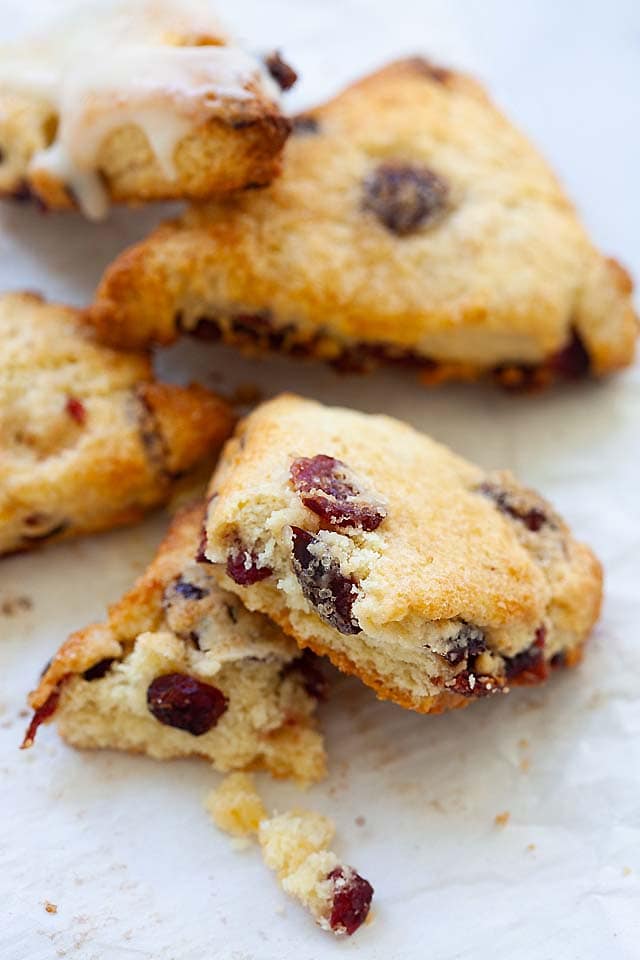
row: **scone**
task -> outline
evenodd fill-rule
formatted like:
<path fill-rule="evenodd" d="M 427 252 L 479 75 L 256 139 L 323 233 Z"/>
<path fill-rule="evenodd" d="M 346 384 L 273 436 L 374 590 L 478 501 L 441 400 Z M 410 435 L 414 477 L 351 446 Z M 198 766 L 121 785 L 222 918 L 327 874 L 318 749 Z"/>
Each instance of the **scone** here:
<path fill-rule="evenodd" d="M 310 658 L 265 617 L 246 611 L 234 596 L 215 585 L 210 567 L 196 560 L 205 506 L 200 503 L 179 512 L 150 567 L 127 595 L 110 610 L 107 623 L 92 625 L 71 636 L 52 660 L 30 700 L 35 713 L 23 744 L 30 747 L 40 723 L 53 718 L 66 741 L 80 748 L 112 748 L 142 752 L 160 760 L 194 755 L 208 759 L 220 770 L 264 768 L 274 775 L 311 782 L 324 776 L 325 759 L 321 736 L 314 727 L 316 702 L 325 694 L 322 673 Z"/>
<path fill-rule="evenodd" d="M 184 387 L 155 382 L 148 355 L 120 352 L 96 343 L 93 333 L 74 309 L 47 303 L 34 294 L 12 294 L 0 298 L 0 556 L 73 535 L 98 531 L 140 520 L 146 511 L 168 500 L 179 477 L 200 462 L 212 459 L 232 429 L 235 417 L 224 400 L 200 386 Z"/>
<path fill-rule="evenodd" d="M 24 200 L 32 196 L 47 208 L 78 208 L 95 220 L 105 215 L 112 200 L 133 203 L 172 198 L 201 198 L 239 188 L 266 185 L 279 171 L 281 150 L 291 127 L 278 106 L 279 89 L 293 84 L 296 75 L 275 53 L 264 61 L 242 48 L 228 34 L 203 0 L 113 0 L 108 5 L 77 4 L 72 12 L 36 39 L 2 47 L 0 55 L 0 193 Z"/>
<path fill-rule="evenodd" d="M 382 697 L 422 712 L 439 712 L 518 685 L 542 682 L 554 666 L 578 662 L 583 644 L 598 615 L 601 598 L 601 569 L 591 550 L 576 541 L 550 504 L 505 473 L 486 473 L 400 421 L 318 404 L 285 394 L 255 409 L 227 443 L 211 482 L 204 551 L 221 586 L 234 592 L 249 609 L 265 612 L 302 645 L 329 657 L 338 668 L 358 676 Z"/>
<path fill-rule="evenodd" d="M 631 363 L 638 328 L 631 303 L 631 282 L 624 269 L 595 250 L 551 170 L 526 139 L 505 120 L 476 81 L 417 59 L 395 63 L 354 85 L 326 105 L 298 118 L 287 146 L 284 173 L 267 191 L 236 196 L 192 209 L 121 255 L 103 276 L 90 316 L 106 340 L 119 344 L 171 343 L 182 332 L 194 332 L 256 351 L 273 350 L 326 359 L 342 369 L 365 369 L 384 362 L 417 369 L 426 382 L 489 376 L 510 387 L 541 386 L 557 378 L 604 374 Z"/>
<path fill-rule="evenodd" d="M 340 862 L 336 854 L 329 848 L 335 832 L 334 824 L 327 818 L 312 811 L 298 809 L 268 817 L 250 776 L 241 772 L 229 775 L 218 789 L 208 797 L 207 806 L 217 826 L 237 838 L 257 837 L 266 865 L 275 871 L 283 890 L 302 904 L 322 928 L 338 935 L 352 935 L 367 920 L 374 891 L 372 885 L 351 867 Z"/>

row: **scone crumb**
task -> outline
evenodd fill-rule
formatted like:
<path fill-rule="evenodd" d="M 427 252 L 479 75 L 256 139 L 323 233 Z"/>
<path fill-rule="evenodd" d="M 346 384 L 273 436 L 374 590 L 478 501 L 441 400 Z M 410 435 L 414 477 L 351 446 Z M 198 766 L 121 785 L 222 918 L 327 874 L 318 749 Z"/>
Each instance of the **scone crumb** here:
<path fill-rule="evenodd" d="M 510 811 L 504 811 L 504 812 L 497 814 L 494 819 L 495 825 L 499 827 L 505 827 L 508 823 L 510 819 Z"/>
<path fill-rule="evenodd" d="M 633 872 L 631 868 L 627 866 L 624 866 L 622 872 L 623 876 L 626 877 L 630 876 Z"/>
<path fill-rule="evenodd" d="M 33 606 L 33 602 L 29 596 L 17 596 L 15 597 L 9 597 L 3 600 L 0 604 L 0 613 L 4 616 L 10 617 L 31 610 Z"/>
<path fill-rule="evenodd" d="M 45 911 L 50 914 L 57 914 L 58 910 L 58 905 L 46 900 L 45 899 L 44 904 Z"/>
<path fill-rule="evenodd" d="M 227 776 L 218 788 L 210 793 L 205 802 L 206 806 L 216 825 L 223 831 L 240 840 L 240 844 L 234 844 L 238 850 L 248 846 L 249 838 L 257 834 L 260 823 L 267 815 L 261 800 L 255 788 L 253 776 L 245 773 L 234 773 Z"/>
<path fill-rule="evenodd" d="M 356 817 L 354 821 L 357 826 L 362 827 L 366 824 L 366 820 L 364 816 L 360 815 Z"/>
<path fill-rule="evenodd" d="M 536 849 L 536 844 L 532 843 L 529 843 L 526 848 L 527 852 L 534 852 Z"/>
<path fill-rule="evenodd" d="M 246 847 L 250 838 L 257 835 L 265 864 L 275 872 L 284 892 L 300 901 L 322 928 L 338 935 L 352 935 L 368 917 L 373 887 L 351 867 L 342 863 L 329 847 L 335 832 L 334 824 L 327 817 L 312 811 L 298 809 L 268 817 L 251 775 L 236 772 L 226 777 L 222 784 L 207 797 L 206 806 L 217 826 Z"/>

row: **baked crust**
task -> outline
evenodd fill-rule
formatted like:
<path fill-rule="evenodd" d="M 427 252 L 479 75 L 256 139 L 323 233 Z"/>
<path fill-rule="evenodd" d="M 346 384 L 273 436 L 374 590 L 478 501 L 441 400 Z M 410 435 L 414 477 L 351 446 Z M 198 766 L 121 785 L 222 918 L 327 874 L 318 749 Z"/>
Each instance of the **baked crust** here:
<path fill-rule="evenodd" d="M 241 423 L 226 445 L 211 483 L 205 549 L 221 585 L 237 594 L 248 608 L 266 613 L 303 646 L 330 658 L 339 669 L 356 675 L 384 698 L 429 714 L 467 705 L 474 698 L 545 680 L 553 666 L 577 664 L 584 643 L 599 614 L 602 591 L 602 569 L 590 549 L 576 540 L 551 505 L 505 472 L 486 473 L 399 421 L 320 405 L 288 394 L 262 405 Z M 308 471 L 318 459 L 323 462 L 314 494 L 305 501 L 305 487 L 296 486 L 296 463 Z M 361 492 L 355 499 L 340 498 L 340 484 L 346 475 Z M 323 490 L 334 491 L 333 512 L 322 507 Z M 300 553 L 300 537 L 308 550 Z"/>
<path fill-rule="evenodd" d="M 151 508 L 167 501 L 179 476 L 202 462 L 212 460 L 234 425 L 234 414 L 220 397 L 199 385 L 183 387 L 155 382 L 148 354 L 117 351 L 96 343 L 94 335 L 75 309 L 47 303 L 35 294 L 9 294 L 0 298 L 0 334 L 3 346 L 0 362 L 0 555 L 26 549 L 44 542 L 136 522 Z"/>
<path fill-rule="evenodd" d="M 496 109 L 476 81 L 415 58 L 392 64 L 353 85 L 333 100 L 295 120 L 282 177 L 259 194 L 239 195 L 192 209 L 119 256 L 104 276 L 88 316 L 106 342 L 130 345 L 173 342 L 183 331 L 218 337 L 252 352 L 276 350 L 323 359 L 343 368 L 369 368 L 384 362 L 415 367 L 427 383 L 489 376 L 508 386 L 543 386 L 558 378 L 611 372 L 631 363 L 638 328 L 631 301 L 631 280 L 622 267 L 595 250 L 551 170 L 525 138 Z"/>
<path fill-rule="evenodd" d="M 44 709 L 43 722 L 55 720 L 63 737 L 77 747 L 108 747 L 146 753 L 159 759 L 193 755 L 211 760 L 218 769 L 266 769 L 275 776 L 294 777 L 305 782 L 321 779 L 326 769 L 322 740 L 315 728 L 316 697 L 306 690 L 317 671 L 299 652 L 295 644 L 265 617 L 244 610 L 233 596 L 215 585 L 208 565 L 194 562 L 204 519 L 204 504 L 200 501 L 178 512 L 152 563 L 130 591 L 109 610 L 108 622 L 92 625 L 71 635 L 53 658 L 29 700 L 37 719 L 28 732 L 25 745 L 31 746 Z M 202 736 L 159 723 L 147 708 L 146 690 L 155 677 L 178 672 L 215 686 L 227 697 L 227 708 L 217 724 Z"/>
<path fill-rule="evenodd" d="M 22 75 L 30 56 L 46 70 L 58 44 L 66 43 L 64 22 L 54 26 L 46 38 L 5 48 L 6 59 L 15 64 L 15 77 L 6 66 L 0 85 L 0 194 L 20 200 L 34 199 L 47 209 L 71 209 L 83 203 L 72 181 L 32 160 L 57 145 L 68 120 L 70 87 L 84 85 L 76 110 L 82 110 L 88 138 L 95 123 L 103 132 L 90 163 L 111 201 L 135 204 L 157 200 L 184 199 L 200 200 L 222 192 L 267 185 L 279 173 L 282 149 L 291 127 L 278 105 L 278 90 L 263 62 L 248 55 L 207 15 L 210 30 L 203 32 L 202 25 L 185 3 L 154 4 L 153 0 L 144 0 L 135 7 L 119 4 L 132 23 L 113 37 L 109 52 L 111 57 L 129 53 L 129 44 L 137 43 L 143 52 L 176 48 L 202 56 L 202 47 L 210 50 L 213 59 L 221 49 L 242 55 L 230 84 L 221 78 L 219 90 L 201 72 L 198 59 L 191 73 L 184 69 L 184 89 L 176 93 L 169 75 L 164 86 L 161 72 L 148 78 L 144 91 L 126 75 L 127 70 L 148 75 L 147 62 L 132 65 L 125 61 L 107 82 L 100 71 L 92 82 L 91 63 L 95 60 L 103 72 L 105 33 L 109 20 L 95 24 L 70 23 L 66 32 L 81 33 L 85 40 L 79 62 L 77 53 L 62 66 L 60 103 L 56 102 L 56 74 L 51 91 L 39 90 L 36 81 L 29 90 L 29 73 Z M 180 124 L 167 157 L 159 155 L 145 122 L 156 128 L 156 117 L 165 116 L 160 135 L 165 137 L 177 114 Z"/>

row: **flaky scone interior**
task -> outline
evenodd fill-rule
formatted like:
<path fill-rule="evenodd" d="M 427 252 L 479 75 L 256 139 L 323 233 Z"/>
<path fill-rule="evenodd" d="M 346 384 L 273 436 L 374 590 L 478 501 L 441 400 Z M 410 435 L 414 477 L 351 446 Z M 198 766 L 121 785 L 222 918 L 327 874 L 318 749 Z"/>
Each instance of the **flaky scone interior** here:
<path fill-rule="evenodd" d="M 625 269 L 596 250 L 548 164 L 492 103 L 481 86 L 471 78 L 415 58 L 390 65 L 355 84 L 328 103 L 297 118 L 287 148 L 283 175 L 265 190 L 193 208 L 117 258 L 104 275 L 89 315 L 104 339 L 117 344 L 170 343 L 185 332 L 226 341 L 254 353 L 270 350 L 325 360 L 342 370 L 366 370 L 385 363 L 416 371 L 426 383 L 487 377 L 511 388 L 541 387 L 557 379 L 606 374 L 631 363 L 638 329 Z"/>
<path fill-rule="evenodd" d="M 180 477 L 200 463 L 213 460 L 236 420 L 230 406 L 212 391 L 196 385 L 186 387 L 156 382 L 148 354 L 118 351 L 98 344 L 77 310 L 43 301 L 38 295 L 24 293 L 0 296 L 0 555 L 25 550 L 48 542 L 140 521 L 148 509 L 168 501 Z"/>
<path fill-rule="evenodd" d="M 297 75 L 275 54 L 264 60 L 245 49 L 229 35 L 205 0 L 105 0 L 101 1 L 76 3 L 35 38 L 3 46 L 0 52 L 0 193 L 19 199 L 35 198 L 44 208 L 79 208 L 93 220 L 104 217 L 112 200 L 136 203 L 159 199 L 202 198 L 235 189 L 266 185 L 279 171 L 281 150 L 291 127 L 278 105 L 280 88 L 293 84 Z"/>
<path fill-rule="evenodd" d="M 248 608 L 268 614 L 302 645 L 329 657 L 338 668 L 357 675 L 381 696 L 422 712 L 438 712 L 517 685 L 543 682 L 555 666 L 576 663 L 601 606 L 601 568 L 590 549 L 577 541 L 551 505 L 506 473 L 487 473 L 397 420 L 322 405 L 285 394 L 260 406 L 242 422 L 226 445 L 210 486 L 205 553 L 221 586 L 234 592 Z"/>
<path fill-rule="evenodd" d="M 109 748 L 141 752 L 160 760 L 194 755 L 209 759 L 218 770 L 264 769 L 279 777 L 292 777 L 304 783 L 320 779 L 326 770 L 322 739 L 315 726 L 315 708 L 326 692 L 326 683 L 313 657 L 309 658 L 267 618 L 247 611 L 235 597 L 217 586 L 208 565 L 196 561 L 205 507 L 199 502 L 178 514 L 150 567 L 126 596 L 111 608 L 107 622 L 90 626 L 72 635 L 51 661 L 30 701 L 35 713 L 23 745 L 30 746 L 41 723 L 54 719 L 62 736 L 72 745 L 84 748 Z"/>

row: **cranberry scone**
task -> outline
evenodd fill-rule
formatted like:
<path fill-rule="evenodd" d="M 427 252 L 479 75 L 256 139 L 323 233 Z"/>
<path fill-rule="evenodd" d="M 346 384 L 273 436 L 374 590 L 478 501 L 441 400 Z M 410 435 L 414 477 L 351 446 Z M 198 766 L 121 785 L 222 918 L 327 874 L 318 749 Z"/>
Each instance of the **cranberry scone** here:
<path fill-rule="evenodd" d="M 74 309 L 47 303 L 34 294 L 12 294 L 0 299 L 0 556 L 73 535 L 99 531 L 140 520 L 146 511 L 168 500 L 179 477 L 197 464 L 212 459 L 233 428 L 234 418 L 230 408 L 220 397 L 200 386 L 184 387 L 155 382 L 149 357 L 143 353 L 121 352 L 96 343 L 94 334 Z"/>
<path fill-rule="evenodd" d="M 169 343 L 184 332 L 221 339 L 253 351 L 276 350 L 324 359 L 343 369 L 366 369 L 383 362 L 416 368 L 425 382 L 490 377 L 509 387 L 541 386 L 555 379 L 604 374 L 631 363 L 638 328 L 631 301 L 631 281 L 623 269 L 594 248 L 551 170 L 526 139 L 505 120 L 475 80 L 417 59 L 395 63 L 355 84 L 326 105 L 297 118 L 287 147 L 284 174 L 265 191 L 235 196 L 192 209 L 124 253 L 106 270 L 90 314 L 102 337 L 119 344 Z"/>
<path fill-rule="evenodd" d="M 405 424 L 390 418 L 328 407 L 285 394 L 260 406 L 242 422 L 225 448 L 211 482 L 204 550 L 221 585 L 235 593 L 249 609 L 265 612 L 304 647 L 329 657 L 338 668 L 357 675 L 382 697 L 425 713 L 467 705 L 472 699 L 509 690 L 514 685 L 542 682 L 554 666 L 578 662 L 583 644 L 598 615 L 601 598 L 601 569 L 592 552 L 572 537 L 566 525 L 549 504 L 506 473 L 487 473 Z"/>
<path fill-rule="evenodd" d="M 297 809 L 269 817 L 256 790 L 251 775 L 233 772 L 208 799 L 207 806 L 216 825 L 235 838 L 257 837 L 266 865 L 275 871 L 283 890 L 302 904 L 322 928 L 337 935 L 352 935 L 367 920 L 374 891 L 372 885 L 351 867 L 341 863 L 336 854 L 329 848 L 335 832 L 334 824 L 327 818 L 315 812 Z"/>
<path fill-rule="evenodd" d="M 200 502 L 179 512 L 152 563 L 130 592 L 110 609 L 107 623 L 93 625 L 72 635 L 51 661 L 30 701 L 35 712 L 23 744 L 30 747 L 40 724 L 54 718 L 64 739 L 80 748 L 111 748 L 142 752 L 160 760 L 195 755 L 208 759 L 221 771 L 259 767 L 281 777 L 293 777 L 305 783 L 320 779 L 325 773 L 325 758 L 321 735 L 315 730 L 314 715 L 318 700 L 325 695 L 324 679 L 312 656 L 304 653 L 267 618 L 246 610 L 233 595 L 217 587 L 208 564 L 196 561 L 205 507 Z"/>
<path fill-rule="evenodd" d="M 20 199 L 36 198 L 46 209 L 78 207 L 94 220 L 105 216 L 111 201 L 137 203 L 158 199 L 199 198 L 244 187 L 267 185 L 279 171 L 281 150 L 291 127 L 278 105 L 280 89 L 291 85 L 297 76 L 276 53 L 262 61 L 233 40 L 203 0 L 114 0 L 107 4 L 83 3 L 37 38 L 1 48 L 0 60 L 0 193 Z"/>

